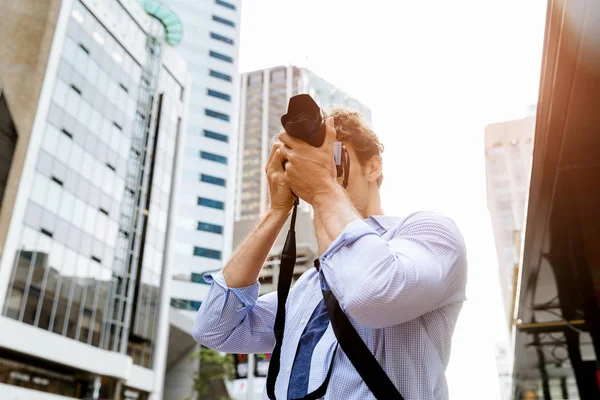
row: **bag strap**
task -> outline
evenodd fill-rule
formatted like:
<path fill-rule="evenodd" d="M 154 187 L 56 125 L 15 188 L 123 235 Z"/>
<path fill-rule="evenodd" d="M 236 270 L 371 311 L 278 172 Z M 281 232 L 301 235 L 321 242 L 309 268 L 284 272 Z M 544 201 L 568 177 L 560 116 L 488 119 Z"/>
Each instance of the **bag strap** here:
<path fill-rule="evenodd" d="M 403 400 L 403 398 L 395 386 L 364 342 L 347 317 L 341 308 L 337 299 L 331 290 L 322 290 L 323 295 L 334 333 L 342 349 L 352 364 L 376 399 Z M 318 258 L 315 262 L 315 268 L 319 266 Z"/>
<path fill-rule="evenodd" d="M 275 382 L 280 369 L 280 363 L 281 349 L 284 333 L 286 312 L 285 308 L 291 284 L 296 258 L 296 250 L 295 227 L 297 208 L 299 202 L 297 198 L 294 205 L 290 227 L 283 249 L 281 257 L 277 291 L 277 311 L 274 326 L 274 333 L 276 341 L 275 347 L 272 353 L 269 365 L 266 386 L 269 399 L 275 400 Z"/>

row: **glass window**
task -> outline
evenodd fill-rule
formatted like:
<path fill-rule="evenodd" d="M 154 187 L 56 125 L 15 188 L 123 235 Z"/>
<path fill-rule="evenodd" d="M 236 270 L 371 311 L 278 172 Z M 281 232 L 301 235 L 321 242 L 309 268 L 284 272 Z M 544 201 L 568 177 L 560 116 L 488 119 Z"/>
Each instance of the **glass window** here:
<path fill-rule="evenodd" d="M 108 75 L 102 70 L 100 69 L 98 73 L 98 79 L 96 85 L 96 86 L 102 93 L 106 93 L 107 88 L 109 81 Z"/>
<path fill-rule="evenodd" d="M 93 209 L 90 205 L 86 206 L 85 217 L 84 230 L 90 234 L 94 234 L 95 233 L 96 221 L 96 217 L 98 213 L 98 212 L 94 207 Z"/>
<path fill-rule="evenodd" d="M 222 234 L 223 232 L 223 227 L 218 225 L 202 222 L 198 222 L 197 226 L 197 230 L 213 233 Z"/>
<path fill-rule="evenodd" d="M 49 179 L 42 175 L 36 172 L 33 185 L 32 194 L 32 201 L 33 201 L 41 205 L 44 205 L 46 201 L 46 197 L 48 189 Z"/>
<path fill-rule="evenodd" d="M 71 221 L 73 214 L 73 210 L 75 198 L 72 194 L 66 191 L 63 191 L 63 195 L 61 200 L 58 214 L 62 218 L 67 221 Z"/>
<path fill-rule="evenodd" d="M 46 150 L 51 154 L 55 154 L 58 144 L 60 134 L 58 130 L 52 124 L 48 124 L 44 135 L 42 147 Z"/>
<path fill-rule="evenodd" d="M 85 203 L 81 200 L 77 198 L 75 198 L 72 213 L 73 213 L 71 221 L 72 221 L 74 225 L 80 228 L 82 228 L 84 223 L 86 206 Z"/>
<path fill-rule="evenodd" d="M 212 78 L 213 77 L 230 82 L 232 81 L 232 76 L 229 75 L 224 73 L 218 72 L 210 69 L 209 74 Z"/>
<path fill-rule="evenodd" d="M 214 259 L 220 260 L 221 258 L 221 251 L 199 247 L 194 247 L 194 251 L 193 252 L 194 256 L 204 257 Z"/>
<path fill-rule="evenodd" d="M 228 122 L 230 121 L 230 116 L 227 114 L 214 111 L 209 109 L 205 109 L 205 115 L 206 115 L 210 117 L 222 120 Z"/>
<path fill-rule="evenodd" d="M 108 85 L 108 99 L 114 103 L 116 102 L 116 100 L 117 94 L 119 90 L 117 85 L 112 81 L 110 81 Z"/>
<path fill-rule="evenodd" d="M 224 164 L 227 164 L 227 157 L 219 155 L 212 153 L 201 151 L 200 154 L 201 158 L 204 159 Z"/>
<path fill-rule="evenodd" d="M 215 0 L 215 2 L 216 4 L 232 10 L 236 10 L 236 6 L 235 5 L 225 1 L 221 0 Z"/>
<path fill-rule="evenodd" d="M 101 131 L 102 121 L 102 117 L 100 113 L 96 110 L 94 109 L 92 110 L 91 119 L 89 125 L 90 129 L 97 135 L 100 135 Z"/>
<path fill-rule="evenodd" d="M 229 44 L 233 45 L 234 44 L 234 40 L 225 36 L 219 34 L 213 33 L 215 32 L 210 32 L 210 37 L 213 39 Z"/>
<path fill-rule="evenodd" d="M 82 161 L 84 156 L 84 153 L 81 147 L 76 144 L 74 144 L 71 149 L 70 162 L 66 164 L 68 164 L 72 168 L 78 170 L 81 166 Z"/>
<path fill-rule="evenodd" d="M 228 136 L 226 135 L 207 130 L 204 130 L 203 133 L 204 136 L 213 139 L 218 140 L 224 142 L 228 142 Z"/>
<path fill-rule="evenodd" d="M 87 179 L 91 181 L 93 178 L 93 160 L 92 156 L 88 153 L 84 153 L 82 167 L 80 171 L 83 176 Z"/>
<path fill-rule="evenodd" d="M 66 37 L 65 43 L 63 51 L 63 56 L 72 66 L 73 64 L 74 66 L 77 53 L 77 47 L 74 42 L 70 37 Z"/>
<path fill-rule="evenodd" d="M 229 63 L 233 63 L 233 58 L 229 56 L 210 50 L 209 53 L 210 57 L 212 57 Z"/>
<path fill-rule="evenodd" d="M 59 134 L 58 141 L 58 146 L 56 150 L 55 157 L 57 158 L 66 164 L 68 164 L 71 151 L 71 149 L 73 146 L 73 140 L 68 136 L 64 134 Z"/>
<path fill-rule="evenodd" d="M 59 184 L 54 181 L 50 181 L 48 188 L 48 193 L 46 201 L 44 205 L 47 209 L 51 211 L 55 214 L 57 214 L 59 210 L 61 197 L 62 188 Z"/>
<path fill-rule="evenodd" d="M 218 16 L 214 15 L 212 16 L 212 20 L 231 27 L 235 27 L 235 23 L 234 22 Z"/>
<path fill-rule="evenodd" d="M 74 66 L 77 71 L 82 75 L 86 75 L 87 66 L 89 59 L 89 51 L 84 45 L 80 44 L 79 45 L 76 51 L 76 57 Z"/>
<path fill-rule="evenodd" d="M 220 92 L 215 90 L 209 89 L 207 89 L 207 92 L 208 96 L 216 97 L 217 98 L 230 102 L 231 100 L 231 96 L 225 93 Z"/>
<path fill-rule="evenodd" d="M 68 90 L 67 99 L 66 110 L 72 117 L 77 118 L 78 108 L 81 98 L 80 93 L 72 84 Z"/>
<path fill-rule="evenodd" d="M 83 125 L 88 125 L 90 121 L 92 110 L 88 103 L 84 100 L 82 100 L 80 104 L 80 107 L 78 117 L 79 122 Z"/>
<path fill-rule="evenodd" d="M 224 208 L 224 202 L 205 198 L 199 197 L 198 196 L 197 203 L 198 205 L 223 210 Z"/>
<path fill-rule="evenodd" d="M 55 85 L 54 100 L 60 107 L 64 109 L 66 105 L 67 95 L 67 91 L 68 87 L 67 86 L 61 79 L 57 79 Z"/>
<path fill-rule="evenodd" d="M 99 71 L 98 65 L 92 60 L 90 60 L 86 74 L 86 76 L 88 80 L 92 85 L 95 84 L 98 77 Z"/>
<path fill-rule="evenodd" d="M 225 179 L 212 176 L 203 174 L 202 173 L 200 179 L 202 182 L 214 184 L 220 186 L 224 186 L 226 185 L 226 181 Z"/>

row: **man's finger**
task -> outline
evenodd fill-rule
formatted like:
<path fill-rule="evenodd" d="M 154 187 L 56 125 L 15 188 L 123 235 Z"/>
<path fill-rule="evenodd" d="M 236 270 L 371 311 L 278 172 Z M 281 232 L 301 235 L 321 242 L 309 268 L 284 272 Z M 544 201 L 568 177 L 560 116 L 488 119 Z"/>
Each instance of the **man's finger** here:
<path fill-rule="evenodd" d="M 303 141 L 292 136 L 285 132 L 284 132 L 279 135 L 279 140 L 284 144 L 290 148 L 296 149 L 301 151 L 302 149 L 310 146 L 310 145 Z"/>
<path fill-rule="evenodd" d="M 276 142 L 272 145 L 271 149 L 266 165 L 266 171 L 268 171 L 272 164 L 273 160 L 274 157 L 277 151 L 280 147 L 282 145 L 278 142 Z"/>
<path fill-rule="evenodd" d="M 281 145 L 279 149 L 278 153 L 282 160 L 287 160 L 290 158 L 290 154 L 289 154 L 292 149 L 288 147 Z"/>
<path fill-rule="evenodd" d="M 326 121 L 326 130 L 325 139 L 323 144 L 322 147 L 333 150 L 333 145 L 336 140 L 336 132 L 334 124 L 334 118 L 332 117 L 328 117 Z"/>
<path fill-rule="evenodd" d="M 281 148 L 280 146 L 275 152 L 273 156 L 272 163 L 271 167 L 273 171 L 283 172 L 284 170 L 283 164 L 284 160 L 284 159 L 281 153 Z"/>

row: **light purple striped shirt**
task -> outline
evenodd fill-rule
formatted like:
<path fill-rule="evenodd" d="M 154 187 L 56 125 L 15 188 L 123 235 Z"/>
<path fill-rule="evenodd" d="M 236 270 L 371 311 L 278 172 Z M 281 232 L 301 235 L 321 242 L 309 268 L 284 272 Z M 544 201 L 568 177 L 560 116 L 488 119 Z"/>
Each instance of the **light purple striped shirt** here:
<path fill-rule="evenodd" d="M 315 308 L 322 298 L 321 286 L 330 288 L 360 335 L 406 400 L 442 400 L 448 398 L 445 370 L 449 361 L 452 335 L 465 298 L 467 274 L 467 261 L 464 241 L 457 227 L 450 219 L 432 212 L 417 212 L 404 218 L 377 216 L 351 222 L 320 258 L 321 270 L 311 269 L 304 273 L 291 290 L 286 307 L 285 333 L 281 354 L 281 366 L 276 385 L 276 395 L 279 400 L 287 398 L 289 378 L 300 337 Z M 197 315 L 193 331 L 194 338 L 203 345 L 229 353 L 270 353 L 275 344 L 273 328 L 277 306 L 276 291 L 259 297 L 259 282 L 244 288 L 228 288 L 222 273 L 206 276 L 206 282 L 212 282 L 210 290 Z M 340 347 L 337 353 L 329 386 L 324 399 L 339 400 L 370 399 L 374 398 Z M 313 351 L 308 391 L 313 391 L 324 381 L 336 341 L 330 324 Z"/>

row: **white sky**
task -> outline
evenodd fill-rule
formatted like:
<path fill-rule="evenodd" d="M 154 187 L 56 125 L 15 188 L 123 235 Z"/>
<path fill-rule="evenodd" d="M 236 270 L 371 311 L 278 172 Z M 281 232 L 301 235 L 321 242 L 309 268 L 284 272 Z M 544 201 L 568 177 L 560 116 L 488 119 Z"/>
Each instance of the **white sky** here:
<path fill-rule="evenodd" d="M 402 0 L 243 0 L 240 51 L 240 68 L 241 72 L 290 63 L 303 65 L 371 107 L 375 129 L 385 144 L 383 199 L 386 214 L 401 215 L 412 211 L 426 209 L 442 212 L 456 221 L 466 239 L 469 258 L 468 301 L 465 305 L 455 333 L 451 361 L 447 373 L 451 400 L 499 399 L 499 392 L 493 345 L 494 339 L 501 338 L 503 326 L 497 275 L 497 264 L 486 198 L 483 129 L 487 123 L 524 117 L 527 106 L 536 103 L 538 87 L 546 4 L 543 0 L 406 1 Z"/>

